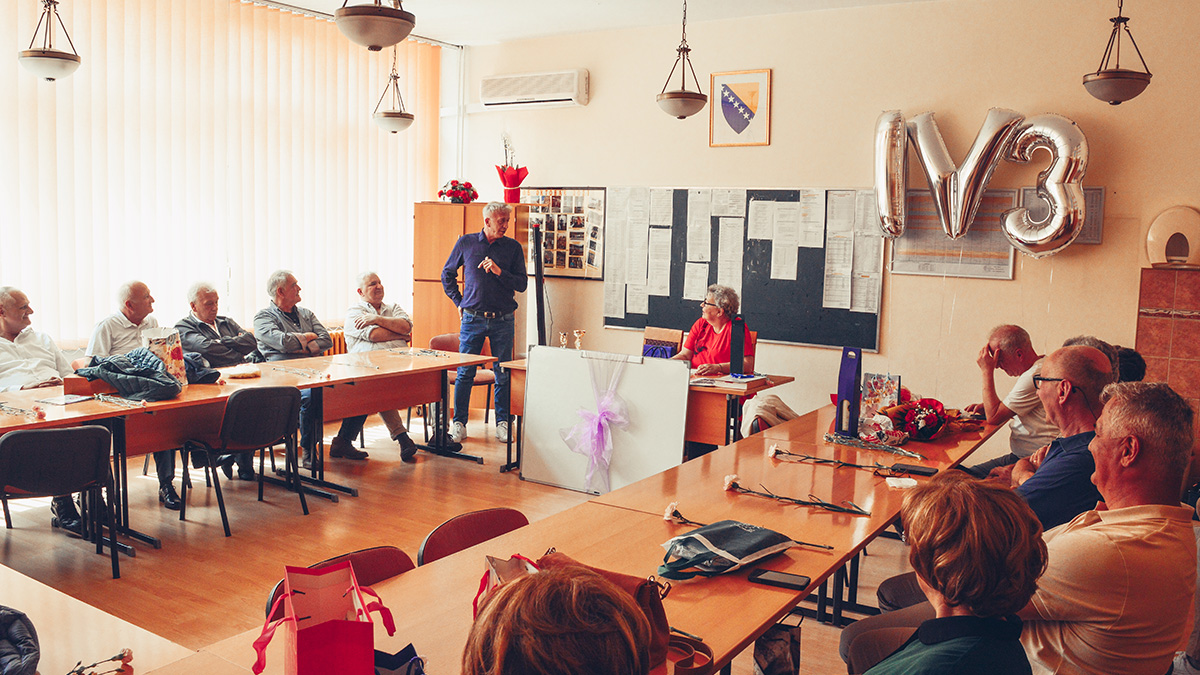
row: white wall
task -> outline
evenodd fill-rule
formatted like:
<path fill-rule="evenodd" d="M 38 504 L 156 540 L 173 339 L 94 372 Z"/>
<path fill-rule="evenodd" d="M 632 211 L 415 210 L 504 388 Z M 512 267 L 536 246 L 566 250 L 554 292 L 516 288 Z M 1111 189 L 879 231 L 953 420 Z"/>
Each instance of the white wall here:
<path fill-rule="evenodd" d="M 1006 107 L 1028 115 L 1053 111 L 1077 122 L 1090 140 L 1091 161 L 1084 184 L 1106 187 L 1104 240 L 1101 246 L 1076 245 L 1041 261 L 1018 255 L 1013 282 L 887 275 L 885 280 L 880 353 L 866 357 L 865 370 L 898 373 L 913 390 L 959 406 L 979 399 L 979 372 L 974 361 L 991 325 L 1013 322 L 1028 328 L 1039 351 L 1048 351 L 1072 335 L 1089 332 L 1113 343 L 1134 344 L 1139 269 L 1145 265 L 1144 232 L 1155 215 L 1174 204 L 1200 204 L 1200 173 L 1193 168 L 1200 145 L 1193 114 L 1200 106 L 1200 5 L 1190 0 L 1126 3 L 1130 26 L 1155 78 L 1145 94 L 1130 102 L 1112 107 L 1088 96 L 1080 77 L 1097 67 L 1108 36 L 1114 3 L 1085 0 L 947 0 L 705 23 L 702 16 L 689 16 L 688 36 L 698 74 L 707 89 L 709 72 L 773 68 L 774 98 L 771 146 L 748 148 L 709 148 L 706 113 L 680 122 L 662 113 L 654 103 L 674 58 L 679 26 L 612 31 L 523 41 L 470 50 L 467 92 L 476 101 L 481 76 L 583 67 L 591 72 L 591 104 L 582 108 L 474 113 L 467 121 L 466 177 L 482 186 L 483 199 L 501 194 L 492 166 L 502 160 L 500 133 L 509 132 L 530 175 L 527 185 L 806 187 L 872 187 L 873 125 L 881 110 L 900 109 L 908 116 L 934 110 L 952 157 L 963 158 L 989 108 Z M 797 376 L 780 394 L 799 411 L 823 405 L 835 387 L 838 350 L 765 344 L 759 349 L 758 370 Z M 637 351 L 642 333 L 602 328 L 602 283 L 552 279 L 548 281 L 554 331 L 586 328 L 588 348 Z M 1030 186 L 1046 160 L 1041 156 L 1031 166 L 1001 165 L 992 187 Z M 911 185 L 925 186 L 914 159 Z"/>

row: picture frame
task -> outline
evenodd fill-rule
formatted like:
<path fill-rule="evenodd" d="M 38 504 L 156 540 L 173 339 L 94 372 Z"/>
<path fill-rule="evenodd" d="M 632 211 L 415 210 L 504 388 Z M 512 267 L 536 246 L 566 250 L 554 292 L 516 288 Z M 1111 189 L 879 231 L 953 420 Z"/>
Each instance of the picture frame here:
<path fill-rule="evenodd" d="M 770 144 L 771 101 L 772 97 L 772 69 L 759 69 L 713 73 L 710 77 L 710 95 L 709 104 L 710 130 L 709 147 L 766 146 Z"/>
<path fill-rule="evenodd" d="M 604 248 L 606 189 L 594 187 L 522 187 L 521 202 L 539 210 L 539 214 L 530 216 L 531 226 L 535 221 L 543 227 L 543 272 L 546 277 L 567 277 L 594 280 L 603 280 L 603 252 Z M 527 264 L 531 270 L 534 264 L 532 245 L 527 252 Z"/>

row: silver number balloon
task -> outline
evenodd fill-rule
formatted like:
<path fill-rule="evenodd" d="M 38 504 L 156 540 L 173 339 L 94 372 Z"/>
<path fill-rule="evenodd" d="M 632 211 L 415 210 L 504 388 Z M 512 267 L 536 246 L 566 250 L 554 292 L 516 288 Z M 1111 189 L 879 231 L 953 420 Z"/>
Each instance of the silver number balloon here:
<path fill-rule="evenodd" d="M 875 194 L 881 229 L 885 236 L 893 238 L 903 235 L 906 222 L 906 202 L 908 159 L 907 144 L 908 138 L 904 116 L 898 111 L 884 111 L 877 120 L 875 136 Z"/>
<path fill-rule="evenodd" d="M 907 123 L 908 133 L 926 175 L 940 221 L 947 236 L 954 240 L 967 233 L 987 185 L 1011 138 L 1024 116 L 1012 110 L 994 108 L 989 110 L 982 127 L 961 166 L 956 167 L 949 155 L 932 112 L 922 113 Z"/>
<path fill-rule="evenodd" d="M 1023 163 L 1028 162 L 1037 149 L 1047 149 L 1053 157 L 1050 165 L 1038 175 L 1037 194 L 1051 203 L 1048 216 L 1041 222 L 1032 221 L 1026 208 L 1018 208 L 1007 211 L 1003 214 L 1002 230 L 1015 248 L 1037 259 L 1058 252 L 1074 241 L 1084 226 L 1086 211 L 1082 179 L 1086 171 L 1088 160 L 1088 146 L 1085 136 L 1074 122 L 1060 115 L 1044 114 L 1030 118 L 1018 128 L 1007 150 L 1006 160 Z"/>

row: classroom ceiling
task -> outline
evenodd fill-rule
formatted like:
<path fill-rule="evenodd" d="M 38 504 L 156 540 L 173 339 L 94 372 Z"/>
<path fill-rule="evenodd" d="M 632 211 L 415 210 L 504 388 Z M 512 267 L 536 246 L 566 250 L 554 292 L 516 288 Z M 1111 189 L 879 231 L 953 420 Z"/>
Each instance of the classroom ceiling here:
<path fill-rule="evenodd" d="M 416 16 L 416 34 L 456 45 L 484 45 L 520 39 L 644 26 L 679 25 L 683 2 L 671 0 L 405 0 L 402 7 Z M 876 5 L 908 3 L 912 0 L 692 0 L 688 5 L 688 21 L 698 23 L 715 20 Z M 328 15 L 343 6 L 343 0 L 278 0 L 264 4 L 288 5 Z M 349 5 L 370 4 L 370 0 L 346 0 Z"/>

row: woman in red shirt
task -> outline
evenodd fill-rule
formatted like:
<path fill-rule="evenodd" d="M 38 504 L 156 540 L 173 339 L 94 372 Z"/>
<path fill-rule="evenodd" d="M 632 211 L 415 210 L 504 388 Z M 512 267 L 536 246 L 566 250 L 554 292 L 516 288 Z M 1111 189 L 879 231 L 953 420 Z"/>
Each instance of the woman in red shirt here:
<path fill-rule="evenodd" d="M 701 304 L 701 316 L 691 328 L 680 352 L 671 358 L 688 360 L 697 375 L 724 375 L 730 373 L 730 327 L 732 319 L 738 314 L 740 303 L 737 293 L 731 288 L 717 284 L 708 287 L 705 300 Z M 749 329 L 745 329 L 742 373 L 754 373 L 755 347 Z"/>

